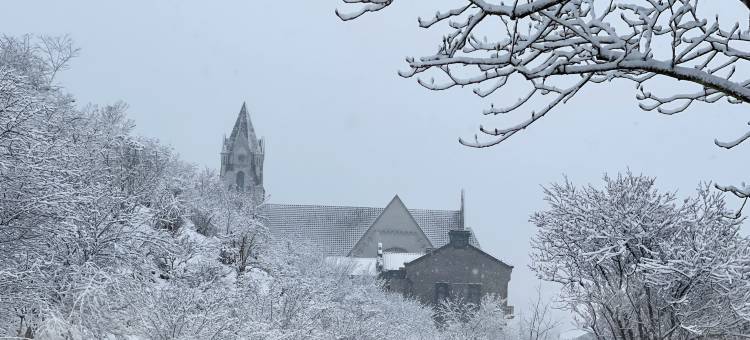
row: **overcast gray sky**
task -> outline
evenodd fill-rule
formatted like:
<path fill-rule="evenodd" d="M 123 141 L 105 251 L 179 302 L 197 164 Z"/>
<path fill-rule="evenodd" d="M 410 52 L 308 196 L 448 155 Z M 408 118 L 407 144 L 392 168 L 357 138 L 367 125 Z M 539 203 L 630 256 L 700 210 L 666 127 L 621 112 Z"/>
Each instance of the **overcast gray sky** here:
<path fill-rule="evenodd" d="M 713 138 L 731 139 L 747 131 L 747 105 L 696 105 L 683 114 L 669 117 L 638 110 L 633 84 L 617 83 L 591 87 L 538 123 L 495 148 L 477 150 L 458 145 L 457 137 L 472 137 L 480 122 L 491 123 L 479 114 L 494 98 L 478 99 L 468 88 L 434 93 L 396 75 L 396 70 L 405 68 L 404 57 L 433 53 L 444 30 L 424 31 L 417 27 L 416 16 L 434 15 L 436 1 L 404 1 L 383 12 L 344 24 L 334 14 L 338 0 L 242 1 L 5 1 L 0 31 L 7 34 L 70 34 L 83 53 L 59 79 L 83 103 L 107 104 L 121 99 L 128 103 L 139 134 L 171 144 L 187 161 L 218 169 L 222 134 L 228 134 L 243 101 L 247 101 L 256 132 L 266 138 L 265 187 L 274 203 L 384 206 L 397 193 L 409 208 L 458 209 L 460 188 L 466 189 L 467 223 L 474 229 L 484 249 L 514 266 L 510 290 L 510 303 L 522 308 L 531 295 L 535 279 L 528 267 L 529 239 L 535 230 L 527 220 L 532 212 L 545 208 L 540 185 L 561 180 L 564 173 L 578 184 L 599 183 L 603 173 L 630 170 L 657 177 L 659 187 L 690 195 L 700 181 L 710 180 L 733 184 L 747 179 L 749 142 L 728 152 L 713 146 Z M 723 14 L 739 9 L 739 1 L 714 1 Z M 665 92 L 673 83 L 663 82 Z"/>

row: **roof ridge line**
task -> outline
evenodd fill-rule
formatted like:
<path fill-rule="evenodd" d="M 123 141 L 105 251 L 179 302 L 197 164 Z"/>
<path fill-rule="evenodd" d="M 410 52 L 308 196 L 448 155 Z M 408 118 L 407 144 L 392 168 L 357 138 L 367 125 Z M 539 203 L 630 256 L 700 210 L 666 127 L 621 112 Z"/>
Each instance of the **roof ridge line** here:
<path fill-rule="evenodd" d="M 359 208 L 384 209 L 386 207 L 379 207 L 359 205 L 341 205 L 319 204 L 311 204 L 299 203 L 301 204 L 293 203 L 266 203 L 265 205 L 295 206 L 309 206 L 332 207 L 336 207 Z M 454 212 L 458 213 L 461 210 L 445 209 L 436 209 L 414 208 L 408 208 L 407 206 L 407 210 L 412 211 L 429 211 L 450 212 Z"/>

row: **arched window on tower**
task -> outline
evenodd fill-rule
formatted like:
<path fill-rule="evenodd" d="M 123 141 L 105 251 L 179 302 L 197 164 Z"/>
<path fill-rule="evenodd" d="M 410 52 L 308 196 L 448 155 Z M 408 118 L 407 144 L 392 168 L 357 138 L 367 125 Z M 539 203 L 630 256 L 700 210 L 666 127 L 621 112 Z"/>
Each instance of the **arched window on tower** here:
<path fill-rule="evenodd" d="M 236 180 L 237 190 L 240 191 L 244 191 L 245 185 L 245 176 L 244 172 L 240 171 L 236 173 Z"/>

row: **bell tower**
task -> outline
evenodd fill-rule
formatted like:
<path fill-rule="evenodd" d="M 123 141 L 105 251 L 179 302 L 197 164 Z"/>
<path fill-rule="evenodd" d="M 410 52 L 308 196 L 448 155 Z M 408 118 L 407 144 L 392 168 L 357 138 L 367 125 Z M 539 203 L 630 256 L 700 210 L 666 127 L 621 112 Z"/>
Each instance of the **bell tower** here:
<path fill-rule="evenodd" d="M 262 138 L 257 139 L 244 101 L 235 123 L 230 136 L 224 137 L 221 155 L 221 162 L 220 177 L 226 186 L 233 189 L 251 194 L 258 203 L 265 198 L 265 191 L 263 185 L 264 142 Z"/>

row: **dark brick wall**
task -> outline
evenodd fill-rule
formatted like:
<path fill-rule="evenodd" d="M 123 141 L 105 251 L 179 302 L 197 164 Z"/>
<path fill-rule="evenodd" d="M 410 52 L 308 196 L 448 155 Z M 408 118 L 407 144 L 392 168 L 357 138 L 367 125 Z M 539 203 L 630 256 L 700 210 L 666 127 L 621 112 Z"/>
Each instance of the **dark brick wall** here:
<path fill-rule="evenodd" d="M 380 278 L 386 281 L 385 288 L 390 291 L 399 292 L 407 296 L 410 296 L 411 288 L 410 282 L 406 278 L 406 271 L 402 268 L 399 270 L 392 270 L 381 273 Z"/>
<path fill-rule="evenodd" d="M 454 247 L 450 244 L 406 265 L 406 278 L 409 282 L 410 294 L 424 303 L 433 304 L 435 297 L 435 289 L 436 283 L 451 283 L 451 297 L 464 297 L 466 284 L 481 284 L 481 296 L 488 294 L 495 294 L 506 299 L 508 295 L 508 285 L 512 268 L 496 260 L 472 246 L 459 248 Z"/>

